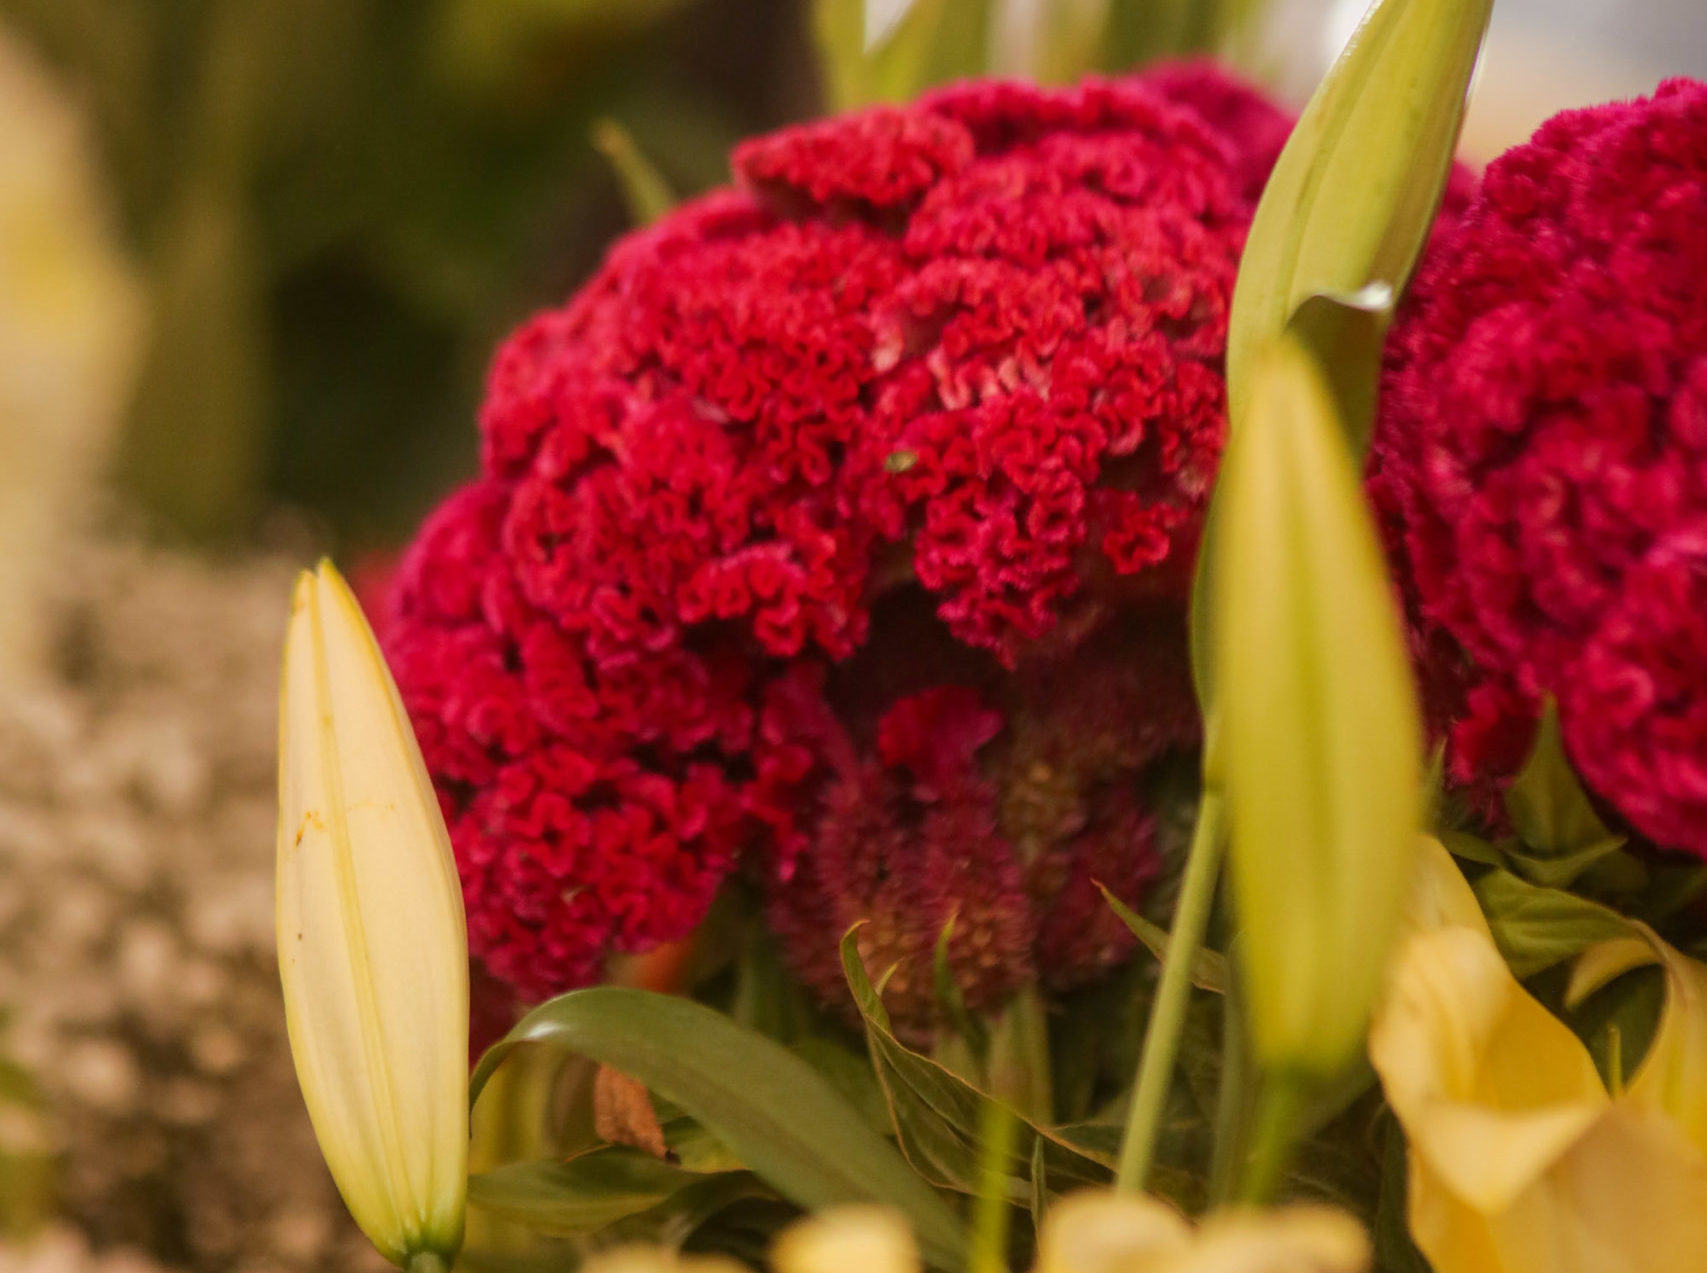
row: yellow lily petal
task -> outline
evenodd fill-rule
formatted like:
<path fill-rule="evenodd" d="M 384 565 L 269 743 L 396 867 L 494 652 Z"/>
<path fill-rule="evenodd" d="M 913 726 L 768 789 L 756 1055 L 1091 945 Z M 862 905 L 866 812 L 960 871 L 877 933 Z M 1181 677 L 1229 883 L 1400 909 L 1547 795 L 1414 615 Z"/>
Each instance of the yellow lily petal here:
<path fill-rule="evenodd" d="M 1370 1245 L 1361 1225 L 1346 1213 L 1328 1207 L 1299 1205 L 1266 1212 L 1216 1213 L 1201 1228 L 1196 1246 L 1187 1258 L 1168 1268 L 1168 1273 L 1361 1273 L 1370 1266 Z"/>
<path fill-rule="evenodd" d="M 778 1239 L 772 1251 L 772 1264 L 778 1273 L 878 1273 L 918 1273 L 920 1257 L 905 1218 L 893 1211 L 879 1206 L 851 1205 L 827 1210 L 786 1230 Z"/>
<path fill-rule="evenodd" d="M 1434 836 L 1421 836 L 1419 844 L 1416 872 L 1405 904 L 1404 917 L 1409 931 L 1422 932 L 1451 927 L 1467 927 L 1491 938 L 1491 930 L 1473 889 L 1463 874 L 1449 850 Z"/>
<path fill-rule="evenodd" d="M 1047 1210 L 1040 1235 L 1036 1273 L 1161 1273 L 1190 1250 L 1193 1236 L 1189 1222 L 1169 1205 L 1146 1195 L 1087 1190 L 1064 1198 Z"/>
<path fill-rule="evenodd" d="M 1408 937 L 1370 1035 L 1370 1057 L 1409 1142 L 1409 1209 L 1412 1234 L 1437 1273 L 1675 1273 L 1696 1267 L 1707 1244 L 1707 1162 L 1677 1124 L 1634 1099 L 1611 1101 L 1582 1043 L 1528 994 L 1510 973 L 1484 929 L 1456 925 Z"/>
<path fill-rule="evenodd" d="M 1627 1086 L 1627 1097 L 1676 1121 L 1700 1151 L 1707 1154 L 1707 966 L 1678 952 L 1644 924 L 1631 922 L 1632 938 L 1603 943 L 1585 952 L 1574 969 L 1566 1000 L 1573 1006 L 1623 973 L 1642 966 L 1659 965 L 1665 974 L 1665 1000 L 1658 1026 L 1646 1055 Z"/>
<path fill-rule="evenodd" d="M 324 1157 L 353 1217 L 384 1256 L 401 1265 L 423 1251 L 450 1260 L 460 1244 L 466 1183 L 468 998 L 466 932 L 459 882 L 439 806 L 397 692 L 355 599 L 332 566 L 325 564 L 298 580 L 287 636 L 281 705 L 276 924 L 287 1024 L 298 1077 Z"/>
<path fill-rule="evenodd" d="M 1173 1207 L 1151 1196 L 1088 1191 L 1063 1198 L 1048 1211 L 1040 1238 L 1036 1273 L 1364 1273 L 1371 1254 L 1363 1229 L 1350 1215 L 1322 1206 L 1296 1206 L 1267 1211 L 1216 1212 L 1197 1232 Z"/>
<path fill-rule="evenodd" d="M 1414 1151 L 1452 1192 L 1483 1213 L 1504 1209 L 1611 1105 L 1585 1047 L 1513 978 L 1491 941 L 1470 928 L 1447 928 L 1411 937 L 1402 950 L 1389 993 L 1370 1033 L 1370 1056 Z"/>
<path fill-rule="evenodd" d="M 747 1265 L 729 1257 L 716 1255 L 687 1255 L 669 1247 L 636 1245 L 624 1245 L 594 1252 L 580 1265 L 581 1273 L 752 1273 Z"/>

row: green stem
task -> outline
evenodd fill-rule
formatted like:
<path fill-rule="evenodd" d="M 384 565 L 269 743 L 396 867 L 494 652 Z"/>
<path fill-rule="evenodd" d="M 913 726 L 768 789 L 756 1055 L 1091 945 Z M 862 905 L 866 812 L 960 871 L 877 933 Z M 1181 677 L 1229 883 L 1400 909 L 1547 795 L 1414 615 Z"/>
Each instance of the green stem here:
<path fill-rule="evenodd" d="M 1018 1121 L 1011 1110 L 999 1101 L 986 1103 L 981 1129 L 982 1141 L 979 1190 L 976 1198 L 970 1248 L 967 1263 L 968 1273 L 1008 1273 L 1008 1239 L 1011 1220 L 1008 1167 L 1013 1151 Z"/>
<path fill-rule="evenodd" d="M 1246 1206 L 1263 1206 L 1270 1202 L 1279 1186 L 1303 1128 L 1311 1086 L 1295 1074 L 1280 1072 L 1265 1077 L 1261 1090 L 1250 1154 L 1243 1165 L 1238 1200 Z"/>
<path fill-rule="evenodd" d="M 1152 1163 L 1163 1111 L 1171 1084 L 1191 989 L 1191 971 L 1204 941 L 1219 874 L 1224 845 L 1220 792 L 1206 788 L 1203 794 L 1174 919 L 1150 1015 L 1122 1146 L 1116 1183 L 1122 1191 L 1142 1190 Z"/>
<path fill-rule="evenodd" d="M 1248 1138 L 1251 1112 L 1250 1078 L 1252 1073 L 1236 976 L 1223 999 L 1222 1066 L 1216 1111 L 1209 1198 L 1212 1206 L 1222 1205 L 1231 1199 Z"/>
<path fill-rule="evenodd" d="M 1035 984 L 1020 989 L 1010 1009 L 1014 1016 L 1017 1050 L 1022 1062 L 1022 1088 L 1018 1094 L 1023 1112 L 1041 1125 L 1050 1126 L 1054 1121 L 1054 1093 L 1047 1021 L 1042 999 Z"/>

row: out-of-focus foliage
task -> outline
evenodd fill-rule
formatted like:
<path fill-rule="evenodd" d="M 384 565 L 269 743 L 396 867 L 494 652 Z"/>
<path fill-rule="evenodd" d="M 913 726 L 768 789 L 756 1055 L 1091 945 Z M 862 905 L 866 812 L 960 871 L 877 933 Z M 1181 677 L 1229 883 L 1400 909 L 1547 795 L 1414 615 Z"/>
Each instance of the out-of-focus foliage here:
<path fill-rule="evenodd" d="M 58 536 L 75 525 L 80 497 L 113 440 L 135 359 L 140 313 L 136 282 L 118 243 L 88 139 L 70 94 L 12 33 L 0 23 L 0 597 L 0 687 L 29 674 L 46 655 L 46 638 L 36 597 L 49 572 L 43 558 Z"/>
<path fill-rule="evenodd" d="M 618 117 L 679 189 L 698 189 L 720 178 L 731 141 L 774 116 L 802 81 L 774 70 L 789 33 L 776 4 L 722 0 L 249 0 L 0 0 L 1 6 L 83 96 L 147 283 L 153 331 L 120 467 L 126 483 L 165 525 L 208 538 L 245 530 L 270 500 L 280 497 L 323 513 L 346 539 L 373 543 L 405 529 L 428 499 L 471 466 L 473 404 L 486 358 L 498 335 L 533 306 L 566 293 L 624 221 L 610 172 L 588 138 L 594 117 Z"/>
<path fill-rule="evenodd" d="M 812 0 L 814 29 L 828 103 L 838 108 L 909 99 L 928 87 L 965 76 L 995 72 L 1050 83 L 1070 83 L 1091 72 L 1121 72 L 1158 59 L 1198 53 L 1224 53 L 1263 0 L 888 0 L 881 5 L 881 20 L 872 22 L 881 0 Z"/>

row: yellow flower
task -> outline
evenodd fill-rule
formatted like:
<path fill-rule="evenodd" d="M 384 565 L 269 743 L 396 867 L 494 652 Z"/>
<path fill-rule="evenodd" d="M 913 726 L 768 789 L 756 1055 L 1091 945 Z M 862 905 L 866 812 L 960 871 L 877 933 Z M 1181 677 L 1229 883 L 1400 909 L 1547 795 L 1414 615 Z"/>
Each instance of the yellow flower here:
<path fill-rule="evenodd" d="M 1438 844 L 1424 853 L 1425 902 L 1410 911 L 1411 924 L 1370 1036 L 1370 1057 L 1409 1142 L 1409 1210 L 1411 1233 L 1437 1273 L 1676 1273 L 1699 1267 L 1707 1242 L 1707 1158 L 1687 1128 L 1702 1111 L 1686 1062 L 1699 1057 L 1704 969 L 1671 950 L 1645 929 L 1586 956 L 1573 990 L 1582 995 L 1641 961 L 1665 965 L 1671 992 L 1654 1045 L 1629 1091 L 1616 1099 L 1607 1092 L 1583 1044 L 1522 987 L 1500 957 L 1480 913 L 1465 914 L 1467 887 Z"/>
<path fill-rule="evenodd" d="M 400 699 L 354 597 L 331 565 L 298 579 L 286 642 L 280 728 L 280 796 L 276 925 L 287 1022 L 298 1077 L 324 1157 L 352 1214 L 379 1251 L 398 1265 L 450 1263 L 461 1242 L 466 1185 L 468 996 L 466 930 L 459 883 L 443 819 Z"/>
<path fill-rule="evenodd" d="M 791 1227 L 778 1237 L 771 1260 L 778 1273 L 919 1273 L 919 1257 L 906 1221 L 896 1212 L 882 1207 L 856 1204 L 830 1209 Z"/>
<path fill-rule="evenodd" d="M 1040 1235 L 1036 1273 L 1361 1273 L 1369 1266 L 1369 1246 L 1360 1225 L 1346 1213 L 1319 1206 L 1291 1206 L 1268 1211 L 1215 1212 L 1196 1231 L 1175 1209 L 1151 1197 L 1124 1193 L 1084 1192 L 1064 1199 L 1049 1210 Z"/>
<path fill-rule="evenodd" d="M 1041 1231 L 1035 1273 L 1361 1273 L 1369 1267 L 1369 1246 L 1360 1225 L 1347 1214 L 1320 1206 L 1293 1206 L 1270 1211 L 1217 1213 L 1197 1229 L 1170 1205 L 1144 1195 L 1086 1190 L 1052 1204 Z M 772 1261 L 777 1273 L 919 1273 L 919 1258 L 904 1221 L 894 1213 L 878 1207 L 852 1206 L 833 1209 L 795 1225 L 778 1239 Z M 670 1273 L 662 1267 L 633 1273 Z"/>

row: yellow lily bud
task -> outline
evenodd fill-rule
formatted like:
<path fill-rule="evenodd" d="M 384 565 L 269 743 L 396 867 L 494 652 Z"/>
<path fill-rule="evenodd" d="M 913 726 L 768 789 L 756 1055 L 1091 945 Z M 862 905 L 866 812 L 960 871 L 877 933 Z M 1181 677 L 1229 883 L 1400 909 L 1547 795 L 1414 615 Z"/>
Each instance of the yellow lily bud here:
<path fill-rule="evenodd" d="M 459 881 L 439 806 L 394 684 L 354 597 L 334 568 L 325 563 L 297 581 L 286 643 L 281 706 L 276 925 L 287 1025 L 298 1078 L 323 1155 L 351 1213 L 381 1254 L 400 1266 L 450 1264 L 461 1242 L 466 1189 L 468 997 L 466 931 Z"/>
<path fill-rule="evenodd" d="M 1287 327 L 1301 303 L 1314 294 L 1349 295 L 1380 284 L 1395 297 L 1403 291 L 1427 236 L 1446 185 L 1473 72 L 1494 0 L 1377 0 L 1307 106 L 1274 168 L 1251 226 L 1230 315 L 1227 355 L 1229 398 L 1235 425 L 1241 424 L 1254 389 L 1249 377 L 1265 344 Z"/>
<path fill-rule="evenodd" d="M 778 1273 L 893 1273 L 919 1273 L 919 1255 L 907 1224 L 900 1214 L 886 1208 L 867 1205 L 850 1205 L 829 1209 L 791 1227 L 778 1238 L 772 1253 L 772 1264 Z"/>
<path fill-rule="evenodd" d="M 1049 1209 L 1040 1235 L 1036 1273 L 1363 1273 L 1371 1259 L 1368 1242 L 1359 1224 L 1346 1213 L 1318 1206 L 1292 1206 L 1269 1211 L 1217 1212 L 1196 1231 L 1175 1209 L 1152 1197 L 1127 1193 L 1086 1192 L 1067 1197 Z"/>
<path fill-rule="evenodd" d="M 1608 1095 L 1582 1043 L 1522 988 L 1503 961 L 1485 928 L 1452 924 L 1408 937 L 1395 966 L 1390 990 L 1370 1033 L 1370 1056 L 1409 1142 L 1409 1209 L 1411 1233 L 1437 1273 L 1680 1273 L 1697 1267 L 1707 1243 L 1707 1161 L 1679 1124 L 1651 1103 Z"/>
<path fill-rule="evenodd" d="M 1230 859 L 1255 1054 L 1271 1071 L 1329 1079 L 1358 1056 L 1413 871 L 1420 818 L 1420 725 L 1399 618 L 1373 525 L 1332 395 L 1315 361 L 1290 335 L 1272 344 L 1256 367 L 1249 415 L 1230 441 L 1216 492 L 1217 525 L 1208 577 L 1215 620 L 1212 641 L 1223 778 L 1231 826 Z"/>

